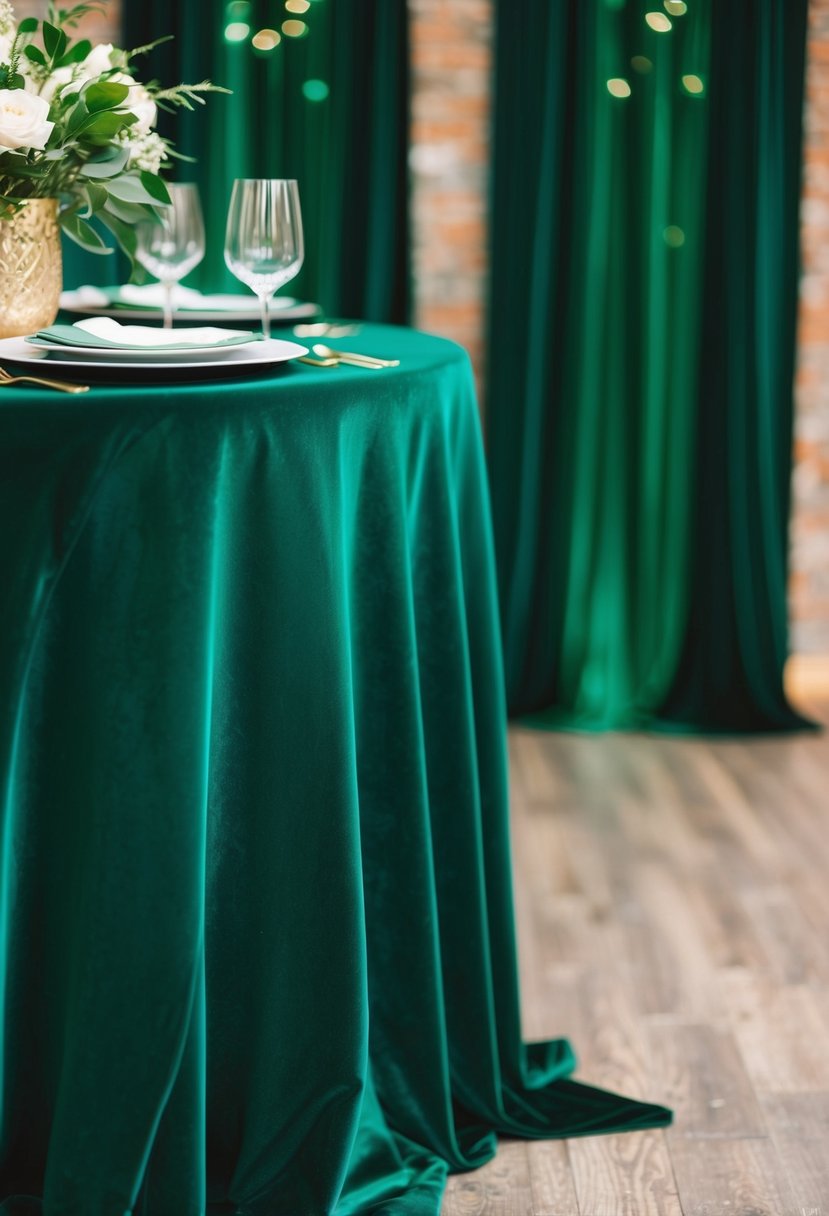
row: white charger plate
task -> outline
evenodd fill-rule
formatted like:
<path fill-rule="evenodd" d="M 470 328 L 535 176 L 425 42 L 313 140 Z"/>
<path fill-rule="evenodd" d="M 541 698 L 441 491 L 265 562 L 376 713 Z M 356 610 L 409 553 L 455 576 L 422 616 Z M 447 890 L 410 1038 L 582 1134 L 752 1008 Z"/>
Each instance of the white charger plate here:
<path fill-rule="evenodd" d="M 83 381 L 125 381 L 139 382 L 143 379 L 201 379 L 265 369 L 309 353 L 308 348 L 297 343 L 281 339 L 271 339 L 223 348 L 218 352 L 222 357 L 209 360 L 202 359 L 203 351 L 186 351 L 170 352 L 186 357 L 175 360 L 108 360 L 68 357 L 52 348 L 48 351 L 30 344 L 23 338 L 0 339 L 0 364 L 12 363 L 16 366 L 47 377 L 53 372 L 61 378 Z"/>
<path fill-rule="evenodd" d="M 76 291 L 65 291 L 60 296 L 60 309 L 69 314 L 81 317 L 99 316 L 132 321 L 148 320 L 161 315 L 161 308 L 131 307 L 127 305 L 94 305 L 82 303 Z M 260 322 L 260 310 L 256 299 L 252 294 L 249 308 L 236 305 L 231 309 L 213 308 L 206 309 L 178 308 L 174 315 L 174 323 L 190 323 L 194 322 L 231 323 Z M 288 297 L 275 297 L 271 309 L 271 321 L 276 324 L 287 324 L 314 318 L 321 312 L 320 306 L 314 303 L 299 302 Z M 237 297 L 242 301 L 246 297 Z"/>

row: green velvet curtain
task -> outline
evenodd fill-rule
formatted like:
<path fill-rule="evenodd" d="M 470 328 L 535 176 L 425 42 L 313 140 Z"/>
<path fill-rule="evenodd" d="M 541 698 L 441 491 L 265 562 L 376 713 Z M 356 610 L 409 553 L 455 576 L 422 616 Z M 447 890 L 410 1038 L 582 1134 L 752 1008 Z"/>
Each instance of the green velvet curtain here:
<path fill-rule="evenodd" d="M 215 96 L 194 112 L 162 117 L 161 131 L 175 139 L 179 151 L 197 158 L 196 165 L 180 164 L 175 173 L 180 180 L 198 180 L 206 213 L 208 253 L 201 267 L 186 281 L 205 290 L 243 290 L 223 265 L 224 222 L 234 177 L 294 177 L 299 183 L 306 237 L 306 266 L 285 292 L 318 302 L 330 313 L 401 322 L 407 319 L 409 303 L 407 160 L 408 93 L 406 0 L 315 0 L 302 16 L 289 14 L 272 0 L 146 0 L 124 5 L 124 45 L 135 48 L 169 33 L 175 37 L 141 60 L 141 76 L 169 83 L 210 79 L 233 90 L 233 97 Z M 304 21 L 308 31 L 302 38 L 285 37 L 271 52 L 258 52 L 250 41 L 259 29 L 280 29 L 284 18 Z M 229 42 L 227 28 L 248 26 L 248 36 Z"/>
<path fill-rule="evenodd" d="M 774 730 L 803 725 L 783 694 L 782 673 L 786 652 L 786 561 L 806 0 L 688 0 L 687 7 L 634 0 L 531 0 L 519 21 L 507 0 L 497 5 L 488 436 L 510 708 L 541 723 L 596 729 L 647 725 L 709 731 Z"/>

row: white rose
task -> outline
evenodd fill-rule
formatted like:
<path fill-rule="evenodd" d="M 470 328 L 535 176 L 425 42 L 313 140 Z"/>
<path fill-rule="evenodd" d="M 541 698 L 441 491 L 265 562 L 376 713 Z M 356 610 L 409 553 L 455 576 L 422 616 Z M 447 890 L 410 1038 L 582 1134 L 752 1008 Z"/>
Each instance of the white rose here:
<path fill-rule="evenodd" d="M 132 126 L 131 130 L 142 135 L 148 134 L 155 125 L 157 116 L 157 107 L 146 88 L 142 85 L 133 81 L 127 75 L 119 75 L 118 79 L 120 83 L 128 84 L 130 88 L 130 93 L 123 106 L 136 116 L 138 121 Z"/>
<path fill-rule="evenodd" d="M 49 104 L 46 100 L 23 89 L 0 89 L 0 147 L 12 150 L 23 148 L 43 149 L 55 124 L 48 121 Z"/>
<path fill-rule="evenodd" d="M 27 89 L 36 92 L 50 104 L 55 95 L 74 79 L 75 71 L 73 67 L 56 68 L 44 81 L 27 81 Z"/>
<path fill-rule="evenodd" d="M 100 44 L 93 47 L 81 65 L 78 75 L 82 80 L 94 79 L 111 70 L 113 66 L 112 55 L 114 48 L 112 44 Z"/>

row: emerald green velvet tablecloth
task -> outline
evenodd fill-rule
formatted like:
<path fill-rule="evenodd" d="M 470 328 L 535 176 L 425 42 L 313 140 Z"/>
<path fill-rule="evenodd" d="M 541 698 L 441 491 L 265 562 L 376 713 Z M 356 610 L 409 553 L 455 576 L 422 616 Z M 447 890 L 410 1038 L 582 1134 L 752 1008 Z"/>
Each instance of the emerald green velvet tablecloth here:
<path fill-rule="evenodd" d="M 380 372 L 289 365 L 265 378 L 189 385 L 101 387 L 78 399 L 29 389 L 0 392 L 0 694 L 0 773 L 2 780 L 0 1212 L 57 1216 L 192 1216 L 204 1212 L 272 1216 L 437 1213 L 446 1172 L 482 1163 L 494 1152 L 496 1132 L 540 1138 L 661 1125 L 669 1112 L 574 1083 L 567 1041 L 521 1046 L 510 884 L 502 679 L 485 483 L 471 375 L 465 354 L 451 343 L 402 330 L 367 327 L 350 345 L 401 357 L 401 368 Z"/>

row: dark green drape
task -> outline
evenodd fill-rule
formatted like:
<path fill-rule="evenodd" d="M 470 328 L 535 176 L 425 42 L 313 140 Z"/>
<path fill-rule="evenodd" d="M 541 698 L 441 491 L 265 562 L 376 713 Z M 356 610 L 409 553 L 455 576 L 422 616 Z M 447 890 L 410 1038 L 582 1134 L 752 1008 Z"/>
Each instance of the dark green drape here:
<path fill-rule="evenodd" d="M 728 5 L 692 0 L 663 33 L 645 20 L 659 7 L 639 0 L 533 1 L 519 22 L 511 3 L 497 3 L 488 437 L 510 708 L 541 723 L 600 728 L 657 724 L 712 731 L 781 729 L 802 724 L 782 693 L 782 673 L 786 652 L 786 549 L 797 262 L 797 233 L 806 0 L 742 0 Z"/>
<path fill-rule="evenodd" d="M 123 44 L 134 48 L 169 33 L 175 38 L 135 63 L 138 75 L 166 83 L 210 79 L 233 90 L 233 97 L 208 97 L 207 106 L 161 118 L 160 130 L 175 139 L 179 151 L 197 158 L 196 165 L 180 164 L 175 172 L 180 180 L 198 180 L 206 213 L 208 250 L 204 263 L 187 281 L 206 290 L 243 290 L 223 265 L 224 220 L 234 177 L 295 177 L 299 182 L 306 238 L 306 266 L 285 292 L 318 302 L 329 312 L 381 320 L 406 321 L 409 304 L 407 161 L 408 97 L 408 40 L 406 0 L 316 0 L 302 17 L 310 32 L 299 40 L 285 37 L 273 51 L 259 54 L 250 42 L 258 29 L 278 28 L 292 14 L 266 0 L 177 0 L 128 0 L 124 9 Z M 231 22 L 250 26 L 244 41 L 228 42 L 224 31 Z M 303 88 L 308 81 L 321 82 L 329 91 L 321 100 L 308 99 Z"/>

